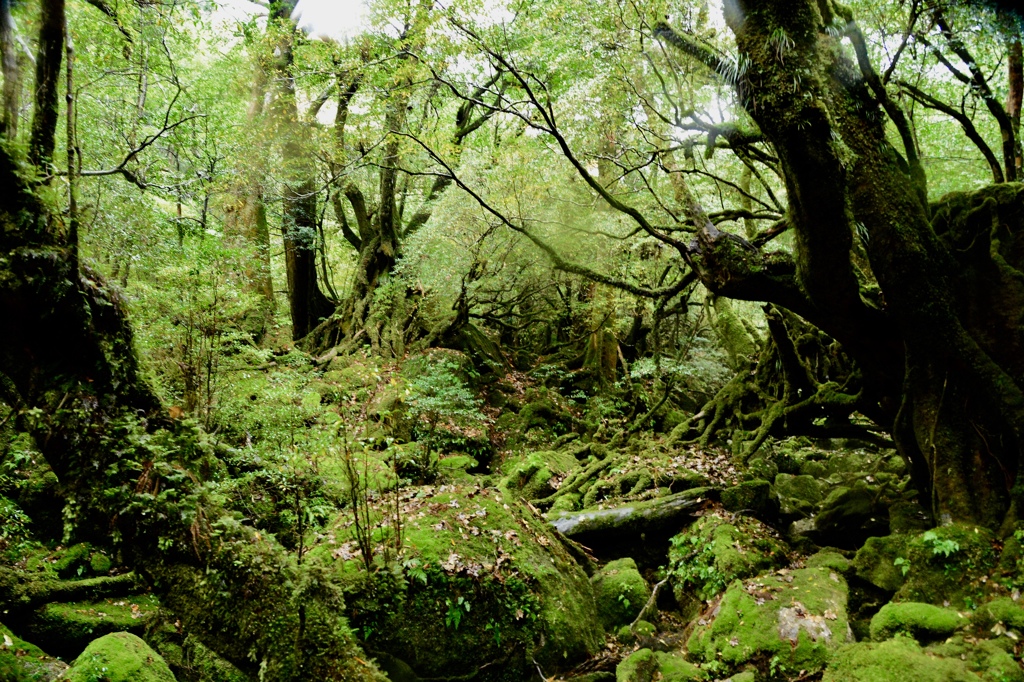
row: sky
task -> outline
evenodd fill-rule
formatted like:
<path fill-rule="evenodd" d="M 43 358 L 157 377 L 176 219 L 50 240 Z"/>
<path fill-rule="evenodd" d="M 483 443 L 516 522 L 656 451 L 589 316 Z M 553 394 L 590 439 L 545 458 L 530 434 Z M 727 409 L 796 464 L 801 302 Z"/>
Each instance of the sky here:
<path fill-rule="evenodd" d="M 326 37 L 342 42 L 359 33 L 366 24 L 369 12 L 367 0 L 299 0 L 293 17 L 299 26 L 313 38 Z M 253 16 L 266 14 L 266 8 L 248 0 L 218 0 L 218 7 L 214 14 L 214 23 L 243 21 Z"/>

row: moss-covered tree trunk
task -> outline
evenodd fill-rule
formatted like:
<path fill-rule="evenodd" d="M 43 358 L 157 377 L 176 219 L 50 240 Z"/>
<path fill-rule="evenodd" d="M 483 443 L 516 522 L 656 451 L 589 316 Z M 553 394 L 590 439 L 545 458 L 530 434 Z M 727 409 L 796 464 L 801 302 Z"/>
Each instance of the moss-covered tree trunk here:
<path fill-rule="evenodd" d="M 1017 517 L 1021 447 L 1024 424 L 1024 283 L 1020 234 L 1024 217 L 1024 188 L 1014 184 L 948 198 L 933 206 L 923 201 L 923 176 L 914 148 L 896 149 L 885 135 L 885 94 L 865 57 L 857 64 L 847 57 L 833 26 L 857 28 L 847 10 L 827 0 L 733 0 L 726 3 L 726 20 L 748 65 L 736 84 L 741 101 L 776 150 L 785 176 L 791 223 L 796 235 L 797 253 L 793 284 L 737 297 L 771 299 L 805 317 L 840 341 L 863 371 L 860 404 L 889 420 L 898 447 L 911 463 L 938 521 L 961 520 L 994 527 Z M 705 237 L 699 259 L 703 281 L 720 294 L 738 293 L 742 280 L 723 276 L 744 267 L 747 281 L 770 275 L 747 254 L 729 258 L 727 240 Z M 851 264 L 853 239 L 862 233 L 872 273 L 882 289 L 882 300 L 866 296 Z"/>

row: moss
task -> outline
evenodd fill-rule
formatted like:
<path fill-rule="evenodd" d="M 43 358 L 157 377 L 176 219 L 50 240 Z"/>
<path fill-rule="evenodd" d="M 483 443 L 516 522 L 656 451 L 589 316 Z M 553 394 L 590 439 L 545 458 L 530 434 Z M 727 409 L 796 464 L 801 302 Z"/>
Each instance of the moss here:
<path fill-rule="evenodd" d="M 635 652 L 620 662 L 616 669 L 616 682 L 651 682 L 659 672 L 659 665 L 655 652 L 650 649 L 644 648 Z"/>
<path fill-rule="evenodd" d="M 1024 673 L 1012 654 L 1016 647 L 1016 642 L 1008 639 L 979 641 L 975 638 L 957 635 L 943 642 L 928 646 L 925 650 L 928 654 L 964 661 L 968 670 L 978 674 L 984 682 L 1024 682 Z M 1005 647 L 999 646 L 1005 642 Z"/>
<path fill-rule="evenodd" d="M 659 680 L 666 682 L 688 682 L 707 679 L 706 674 L 698 668 L 677 655 L 644 648 L 635 652 L 620 662 L 616 669 L 616 682 L 652 682 Z"/>
<path fill-rule="evenodd" d="M 113 563 L 110 558 L 101 552 L 94 552 L 90 558 L 90 568 L 92 572 L 97 575 L 105 575 L 109 573 L 113 566 Z"/>
<path fill-rule="evenodd" d="M 4 682 L 35 682 L 54 679 L 67 668 L 66 664 L 50 656 L 36 646 L 22 640 L 2 624 L 0 624 L 0 679 Z"/>
<path fill-rule="evenodd" d="M 443 677 L 476 674 L 480 680 L 518 680 L 534 671 L 532 657 L 546 669 L 554 669 L 592 655 L 604 644 L 590 580 L 549 526 L 516 498 L 493 489 L 446 485 L 426 488 L 404 506 L 404 547 L 397 563 L 367 576 L 352 540 L 351 517 L 344 513 L 327 529 L 325 541 L 310 550 L 305 562 L 324 566 L 344 588 L 348 618 L 371 657 L 383 652 L 409 665 L 420 677 Z"/>
<path fill-rule="evenodd" d="M 901 682 L 906 679 L 918 682 L 978 682 L 978 678 L 969 671 L 965 663 L 957 659 L 938 658 L 927 654 L 915 641 L 907 637 L 898 637 L 881 643 L 859 643 L 845 646 L 837 651 L 821 682 Z"/>
<path fill-rule="evenodd" d="M 109 600 L 98 602 L 54 603 L 45 605 L 33 614 L 28 626 L 28 631 L 35 640 L 45 642 L 53 654 L 69 658 L 77 654 L 92 640 L 102 635 L 117 632 L 129 632 L 142 635 L 145 630 L 148 620 L 157 610 L 157 605 L 151 597 L 134 597 L 129 599 Z"/>
<path fill-rule="evenodd" d="M 813 674 L 825 668 L 832 652 L 848 640 L 849 632 L 846 609 L 848 588 L 842 577 L 826 568 L 809 568 L 764 575 L 752 580 L 733 582 L 726 591 L 711 622 L 696 626 L 686 644 L 690 653 L 708 662 L 718 661 L 728 669 L 737 670 L 749 665 L 766 668 L 769 662 L 776 668 Z"/>
<path fill-rule="evenodd" d="M 828 568 L 841 574 L 847 574 L 853 567 L 852 562 L 841 554 L 834 551 L 822 550 L 811 556 L 806 560 L 805 566 L 809 568 L 823 567 Z"/>
<path fill-rule="evenodd" d="M 526 499 L 536 499 L 546 497 L 554 493 L 555 489 L 552 484 L 552 479 L 557 475 L 566 473 L 578 467 L 578 462 L 570 452 L 564 451 L 539 451 L 531 453 L 523 460 L 512 465 L 508 470 L 508 475 L 505 480 L 504 487 L 517 491 Z"/>
<path fill-rule="evenodd" d="M 782 566 L 787 562 L 786 548 L 763 523 L 746 517 L 727 517 L 717 513 L 709 513 L 702 517 L 689 529 L 671 539 L 668 558 L 670 581 L 677 601 L 685 613 L 692 609 L 692 598 L 703 601 L 713 598 L 735 579 L 751 577 L 761 572 Z"/>
<path fill-rule="evenodd" d="M 129 633 L 119 632 L 106 635 L 92 642 L 73 663 L 66 673 L 67 682 L 96 682 L 100 679 L 104 682 L 176 682 L 164 659 L 138 637 Z"/>
<path fill-rule="evenodd" d="M 907 541 L 905 557 L 908 563 L 908 573 L 894 598 L 901 601 L 915 601 L 936 604 L 948 603 L 956 609 L 983 602 L 987 594 L 995 588 L 989 578 L 997 563 L 991 531 L 974 526 L 951 524 L 912 537 Z"/>
<path fill-rule="evenodd" d="M 644 620 L 637 621 L 635 629 L 631 629 L 631 625 L 624 625 L 620 627 L 616 633 L 617 640 L 624 644 L 632 644 L 638 639 L 648 638 L 653 636 L 657 630 L 655 626 L 649 622 Z"/>
<path fill-rule="evenodd" d="M 1005 628 L 1010 628 L 1024 632 L 1024 607 L 1010 598 L 1002 597 L 985 603 L 976 610 L 973 617 L 975 627 L 981 630 L 987 631 L 1001 623 Z"/>
<path fill-rule="evenodd" d="M 906 559 L 907 549 L 907 537 L 894 535 L 882 537 L 870 537 L 856 554 L 853 563 L 857 577 L 889 593 L 894 593 L 901 587 L 904 581 L 904 574 L 900 567 L 896 565 L 896 559 Z"/>
<path fill-rule="evenodd" d="M 725 489 L 721 493 L 721 503 L 728 511 L 751 513 L 760 517 L 771 516 L 773 510 L 774 502 L 771 497 L 771 485 L 765 480 L 750 480 Z"/>
<path fill-rule="evenodd" d="M 949 637 L 953 632 L 966 624 L 967 620 L 955 611 L 928 604 L 909 602 L 887 604 L 871 619 L 870 630 L 871 638 L 876 641 L 888 639 L 897 634 L 907 634 L 921 641 L 932 641 Z"/>
<path fill-rule="evenodd" d="M 780 513 L 785 517 L 795 518 L 808 517 L 813 515 L 822 501 L 821 485 L 814 477 L 806 475 L 795 475 L 780 473 L 775 477 L 774 489 L 780 503 Z"/>
<path fill-rule="evenodd" d="M 637 617 L 651 595 L 649 587 L 640 574 L 633 559 L 627 557 L 607 563 L 591 580 L 593 585 L 599 619 L 606 629 L 614 630 L 617 626 L 630 623 Z"/>

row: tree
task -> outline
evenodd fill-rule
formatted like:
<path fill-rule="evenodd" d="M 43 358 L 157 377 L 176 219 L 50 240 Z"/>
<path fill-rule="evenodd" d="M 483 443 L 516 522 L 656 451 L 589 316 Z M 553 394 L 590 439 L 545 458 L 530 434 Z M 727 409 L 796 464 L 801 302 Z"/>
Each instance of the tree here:
<path fill-rule="evenodd" d="M 341 598 L 323 576 L 301 566 L 275 541 L 242 524 L 203 483 L 218 468 L 211 448 L 196 431 L 175 426 L 139 372 L 123 297 L 96 272 L 69 256 L 74 246 L 60 227 L 61 215 L 36 189 L 40 177 L 52 174 L 54 126 L 48 123 L 57 82 L 51 61 L 37 81 L 37 107 L 31 150 L 39 165 L 22 164 L 6 138 L 0 140 L 0 181 L 6 189 L 0 203 L 0 313 L 6 324 L 0 345 L 2 400 L 21 409 L 22 427 L 35 436 L 41 452 L 82 514 L 77 523 L 96 538 L 117 537 L 128 562 L 207 645 L 248 673 L 272 680 L 317 679 L 383 679 L 372 664 L 363 662 L 342 614 Z M 46 3 L 40 35 L 40 53 L 59 55 L 63 45 L 64 12 L 63 3 Z"/>
<path fill-rule="evenodd" d="M 692 272 L 711 293 L 729 298 L 766 302 L 789 313 L 768 316 L 773 348 L 783 369 L 777 397 L 747 416 L 742 407 L 758 390 L 740 377 L 698 415 L 711 430 L 733 411 L 751 444 L 748 455 L 785 424 L 811 432 L 844 432 L 854 411 L 866 416 L 891 436 L 911 466 L 915 483 L 938 520 L 962 520 L 999 528 L 1018 519 L 1024 397 L 1020 362 L 1022 341 L 1020 257 L 1016 242 L 1024 193 L 1019 185 L 1007 183 L 930 202 L 920 141 L 923 125 L 912 120 L 889 78 L 897 69 L 898 53 L 884 78 L 874 69 L 867 41 L 850 9 L 828 1 L 729 0 L 724 7 L 724 19 L 736 42 L 737 54 L 729 58 L 708 42 L 708 28 L 682 15 L 649 23 L 646 13 L 622 10 L 609 21 L 624 23 L 638 38 L 629 49 L 609 37 L 609 48 L 631 90 L 626 106 L 645 114 L 605 157 L 619 165 L 620 182 L 610 187 L 587 168 L 593 152 L 581 152 L 575 124 L 558 105 L 566 74 L 541 70 L 530 22 L 544 21 L 543 10 L 518 16 L 514 30 L 487 31 L 451 14 L 452 25 L 514 80 L 513 95 L 501 99 L 501 107 L 546 138 L 590 190 L 647 236 L 673 248 L 680 269 Z M 930 36 L 914 44 L 946 65 L 995 120 L 1003 154 L 994 163 L 994 179 L 1015 178 L 1016 130 L 951 17 L 964 17 L 955 5 L 924 7 L 915 3 L 910 12 L 931 12 Z M 705 145 L 707 160 L 723 147 L 762 181 L 756 200 L 766 209 L 759 215 L 743 207 L 708 214 L 693 177 L 744 191 L 720 173 L 678 165 L 673 156 L 680 149 L 692 160 L 695 144 Z M 434 162 L 495 218 L 534 241 L 561 268 L 658 301 L 679 294 L 683 288 L 639 286 L 568 261 L 535 230 L 523 213 L 508 212 L 491 194 L 460 177 L 439 153 Z M 856 369 L 840 375 L 814 371 L 793 346 L 805 321 L 838 342 Z M 679 77 L 696 62 L 719 91 L 734 91 L 736 121 L 715 122 L 699 113 Z M 742 218 L 773 221 L 749 240 L 720 229 L 716 223 Z M 794 238 L 793 253 L 765 246 L 787 232 Z M 906 88 L 907 96 L 931 104 L 939 98 Z M 762 179 L 765 172 L 778 176 L 781 186 Z M 942 39 L 953 58 L 932 44 Z M 690 31 L 672 28 L 684 18 Z M 646 173 L 659 168 L 662 180 Z M 784 207 L 774 196 L 784 191 Z"/>

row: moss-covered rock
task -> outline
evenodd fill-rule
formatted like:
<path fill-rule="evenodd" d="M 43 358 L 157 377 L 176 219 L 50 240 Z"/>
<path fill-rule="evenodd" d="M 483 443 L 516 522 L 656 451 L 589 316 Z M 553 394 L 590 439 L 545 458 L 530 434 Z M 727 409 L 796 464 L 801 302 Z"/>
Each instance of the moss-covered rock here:
<path fill-rule="evenodd" d="M 619 663 L 616 669 L 616 682 L 653 682 L 657 680 L 664 682 L 693 682 L 707 679 L 707 674 L 678 655 L 644 648 L 636 651 Z"/>
<path fill-rule="evenodd" d="M 66 664 L 50 656 L 36 646 L 22 640 L 2 624 L 0 624 L 0 679 L 4 682 L 49 682 L 58 678 L 67 668 Z"/>
<path fill-rule="evenodd" d="M 563 475 L 579 466 L 577 461 L 571 452 L 564 450 L 559 451 L 539 451 L 530 453 L 526 458 L 510 467 L 503 486 L 518 493 L 524 498 L 529 500 L 547 497 L 556 491 L 552 480 L 559 475 Z"/>
<path fill-rule="evenodd" d="M 788 561 L 786 548 L 764 524 L 748 517 L 712 512 L 702 517 L 686 531 L 673 537 L 669 549 L 669 576 L 674 595 L 685 615 L 690 615 L 696 605 L 712 598 L 724 590 L 729 583 L 738 578 L 747 578 L 783 565 Z"/>
<path fill-rule="evenodd" d="M 956 635 L 945 641 L 929 646 L 925 650 L 928 654 L 965 662 L 968 670 L 976 674 L 985 682 L 1024 682 L 1024 672 L 1012 654 L 1016 649 L 1016 641 L 1004 638 L 1000 640 L 979 640 L 961 635 Z"/>
<path fill-rule="evenodd" d="M 598 651 L 604 642 L 591 583 L 559 536 L 517 497 L 501 491 L 470 486 L 446 485 L 422 488 L 419 495 L 409 495 L 403 506 L 403 551 L 394 563 L 369 575 L 364 571 L 348 513 L 340 516 L 327 530 L 325 541 L 311 549 L 305 561 L 323 565 L 344 587 L 349 621 L 371 656 L 386 654 L 408 666 L 419 678 L 477 675 L 477 680 L 519 680 L 534 670 L 532 658 L 548 670 L 572 664 Z"/>
<path fill-rule="evenodd" d="M 958 659 L 941 658 L 929 655 L 911 638 L 902 636 L 880 643 L 858 643 L 845 646 L 837 650 L 821 682 L 902 682 L 910 680 L 917 682 L 979 682 L 979 678 L 968 670 L 966 663 Z"/>
<path fill-rule="evenodd" d="M 847 620 L 847 585 L 842 577 L 827 568 L 806 568 L 793 571 L 781 571 L 749 580 L 732 582 L 706 625 L 697 624 L 687 643 L 690 653 L 708 662 L 717 661 L 728 669 L 737 670 L 749 665 L 759 666 L 766 675 L 769 662 L 778 670 L 804 671 L 810 675 L 825 668 L 833 651 L 852 639 Z"/>
<path fill-rule="evenodd" d="M 92 641 L 66 672 L 64 679 L 68 682 L 96 682 L 100 679 L 104 682 L 175 682 L 175 678 L 163 658 L 138 637 L 130 633 L 116 632 Z"/>
<path fill-rule="evenodd" d="M 809 568 L 825 567 L 844 575 L 853 570 L 853 565 L 851 561 L 841 554 L 835 551 L 827 550 L 822 550 L 807 558 L 804 565 Z"/>
<path fill-rule="evenodd" d="M 869 537 L 888 533 L 889 521 L 887 505 L 888 500 L 883 498 L 876 487 L 869 485 L 864 479 L 859 479 L 850 486 L 840 486 L 832 490 L 821 504 L 819 513 L 815 518 L 815 529 L 817 537 L 837 546 L 851 549 L 857 547 Z"/>
<path fill-rule="evenodd" d="M 967 619 L 954 610 L 927 604 L 912 602 L 893 603 L 885 604 L 871 620 L 870 634 L 873 641 L 883 641 L 897 634 L 907 634 L 922 642 L 928 642 L 947 638 L 955 631 L 967 623 Z"/>
<path fill-rule="evenodd" d="M 156 601 L 151 596 L 137 596 L 132 598 L 91 602 L 55 603 L 48 604 L 35 611 L 28 623 L 28 633 L 34 639 L 45 643 L 51 653 L 69 659 L 81 652 L 90 641 L 108 633 L 128 632 L 140 635 L 144 633 L 149 619 L 159 609 Z"/>
<path fill-rule="evenodd" d="M 857 577 L 886 592 L 895 593 L 903 584 L 905 577 L 904 567 L 909 571 L 909 566 L 903 563 L 906 559 L 908 537 L 897 535 L 869 538 L 857 552 L 852 563 Z"/>
<path fill-rule="evenodd" d="M 954 524 L 930 530 L 915 536 L 898 535 L 870 538 L 854 557 L 855 575 L 900 602 L 919 602 L 936 605 L 951 606 L 958 609 L 971 608 L 994 597 L 1000 588 L 991 579 L 997 566 L 997 558 L 991 533 L 985 529 Z"/>
<path fill-rule="evenodd" d="M 785 518 L 805 518 L 813 515 L 822 501 L 821 485 L 818 480 L 811 476 L 780 473 L 774 479 L 774 489 L 780 503 L 780 514 Z"/>
<path fill-rule="evenodd" d="M 605 628 L 614 631 L 618 626 L 630 624 L 640 613 L 650 596 L 650 589 L 640 573 L 634 560 L 627 557 L 607 563 L 591 580 L 593 585 L 599 619 Z"/>
<path fill-rule="evenodd" d="M 639 620 L 634 628 L 627 624 L 620 627 L 616 633 L 616 636 L 620 643 L 628 645 L 640 640 L 652 637 L 657 631 L 656 627 L 651 623 L 644 620 Z"/>
<path fill-rule="evenodd" d="M 777 504 L 771 495 L 771 486 L 767 481 L 757 479 L 745 481 L 721 491 L 721 503 L 728 511 L 749 513 L 762 518 L 771 517 L 777 510 Z"/>

